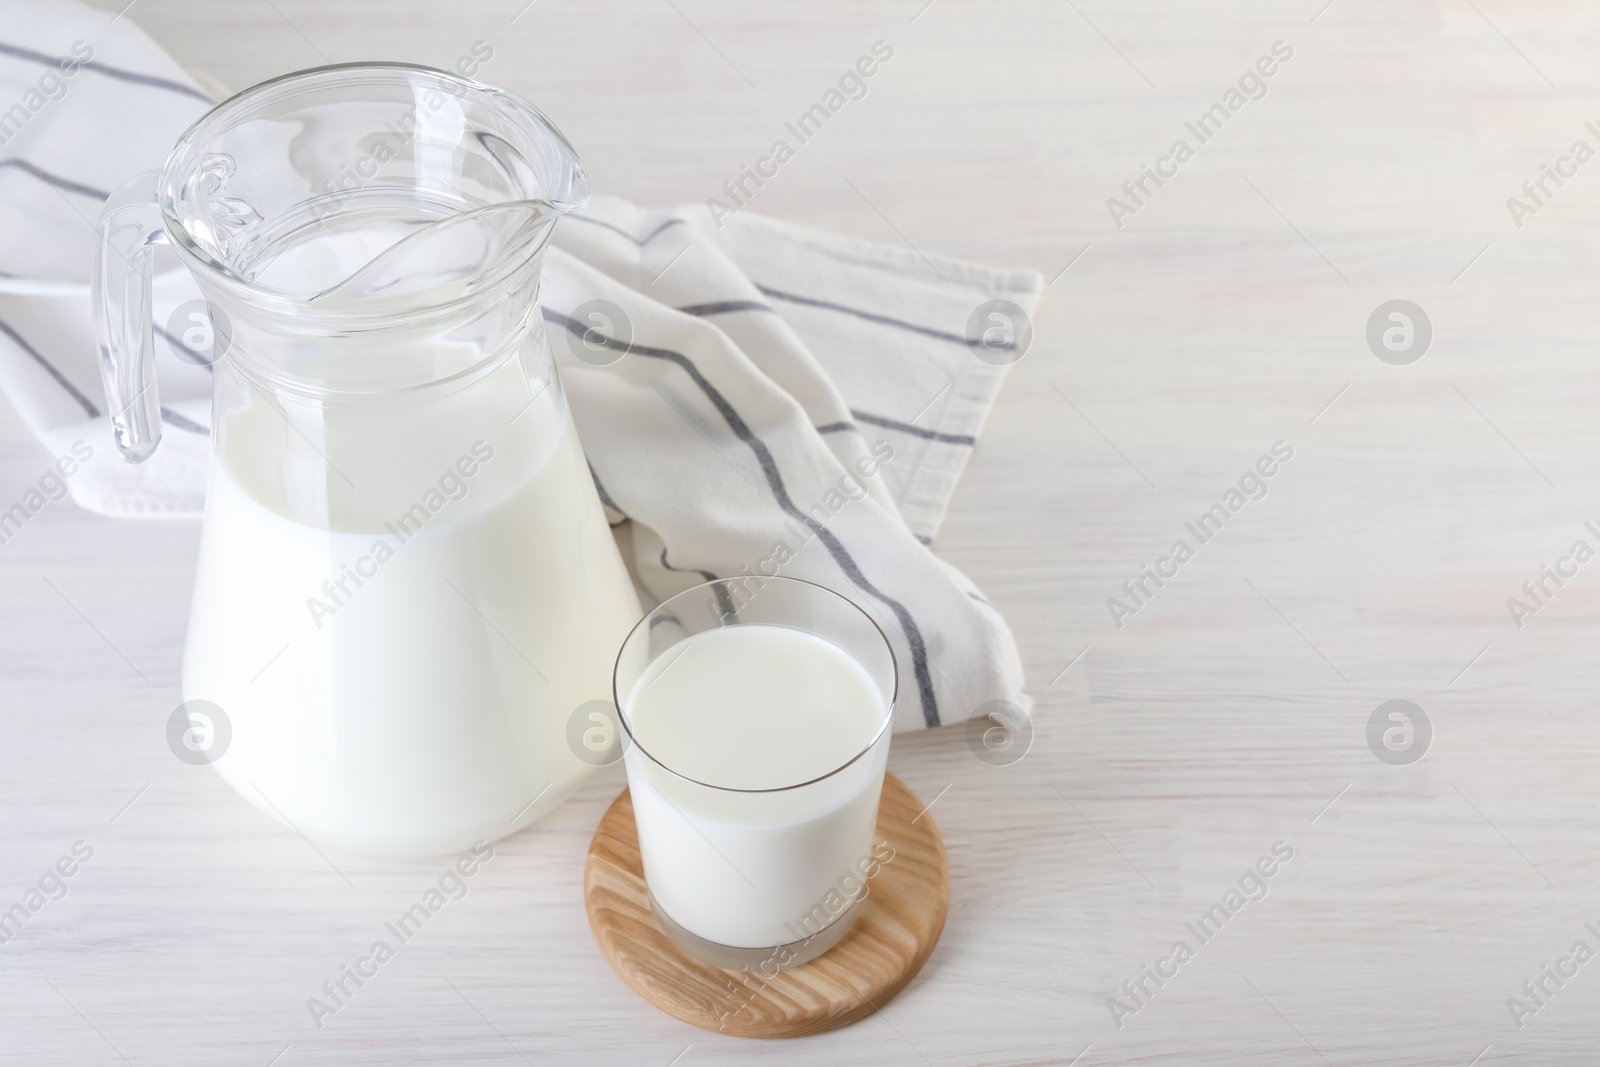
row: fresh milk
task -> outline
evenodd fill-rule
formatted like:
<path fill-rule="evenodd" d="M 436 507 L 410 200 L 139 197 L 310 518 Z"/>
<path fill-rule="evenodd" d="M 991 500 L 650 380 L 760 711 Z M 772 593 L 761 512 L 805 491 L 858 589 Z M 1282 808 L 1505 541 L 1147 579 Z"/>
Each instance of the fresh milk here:
<path fill-rule="evenodd" d="M 626 754 L 632 798 L 648 888 L 666 914 L 690 932 L 714 943 L 741 948 L 765 948 L 804 940 L 844 913 L 840 901 L 860 894 L 859 874 L 871 850 L 888 743 L 886 700 L 870 673 L 841 647 L 811 633 L 776 625 L 738 624 L 693 634 L 667 650 L 644 669 L 627 700 L 626 713 L 635 743 Z M 871 751 L 841 772 L 804 786 L 850 760 L 871 746 Z M 646 753 L 684 777 L 677 777 L 650 760 Z M 735 792 L 799 786 L 777 792 Z"/>
<path fill-rule="evenodd" d="M 558 383 L 512 356 L 490 374 L 427 407 L 295 405 L 233 381 L 226 394 L 249 398 L 220 412 L 184 668 L 183 695 L 219 704 L 231 723 L 232 737 L 216 768 L 250 802 L 311 838 L 379 854 L 428 855 L 458 850 L 511 833 L 557 806 L 593 768 L 575 757 L 566 742 L 567 721 L 581 704 L 608 696 L 612 659 L 639 609 L 599 505 Z"/>

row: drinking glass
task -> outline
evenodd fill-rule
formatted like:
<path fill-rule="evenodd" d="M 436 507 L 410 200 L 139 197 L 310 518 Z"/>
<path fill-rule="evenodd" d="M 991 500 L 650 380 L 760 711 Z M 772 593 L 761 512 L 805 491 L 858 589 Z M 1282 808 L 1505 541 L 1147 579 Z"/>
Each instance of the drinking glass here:
<path fill-rule="evenodd" d="M 638 623 L 619 650 L 613 689 L 627 747 L 624 758 L 650 900 L 665 932 L 692 956 L 724 968 L 761 967 L 765 972 L 806 962 L 832 947 L 847 934 L 874 877 L 893 852 L 874 838 L 897 684 L 895 659 L 884 633 L 867 613 L 843 596 L 810 582 L 782 577 L 741 577 L 707 582 L 669 598 Z M 703 639 L 714 632 L 725 638 L 732 632 L 743 648 L 764 653 L 765 660 L 733 659 Z M 732 711 L 719 735 L 705 736 L 707 702 Z M 785 747 L 810 751 L 817 759 L 801 780 L 783 780 L 798 764 Z M 651 688 L 675 673 L 672 701 L 656 700 Z M 769 715 L 776 706 L 793 713 L 774 725 Z M 776 667 L 756 677 L 750 662 Z M 827 647 L 799 641 L 795 634 L 821 640 Z"/>

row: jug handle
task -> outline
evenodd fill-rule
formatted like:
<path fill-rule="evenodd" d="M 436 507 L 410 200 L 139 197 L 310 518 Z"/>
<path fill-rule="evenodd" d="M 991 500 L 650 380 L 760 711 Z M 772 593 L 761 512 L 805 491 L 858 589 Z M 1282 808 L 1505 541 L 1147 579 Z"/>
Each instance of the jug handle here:
<path fill-rule="evenodd" d="M 152 170 L 130 179 L 109 197 L 99 219 L 90 289 L 102 378 L 118 451 L 128 463 L 140 463 L 149 458 L 161 440 L 161 418 L 155 366 L 151 292 L 155 248 L 167 240 L 157 198 L 160 172 Z"/>

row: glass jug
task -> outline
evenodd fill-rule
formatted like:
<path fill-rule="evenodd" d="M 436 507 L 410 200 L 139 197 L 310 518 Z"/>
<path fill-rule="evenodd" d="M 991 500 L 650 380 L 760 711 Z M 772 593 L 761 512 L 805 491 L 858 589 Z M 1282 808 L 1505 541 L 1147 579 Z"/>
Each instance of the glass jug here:
<path fill-rule="evenodd" d="M 308 70 L 266 82 L 219 105 L 185 133 L 161 170 L 137 177 L 112 195 L 101 218 L 93 292 L 103 372 L 119 452 L 134 464 L 150 457 L 161 435 L 149 298 L 154 246 L 167 243 L 198 284 L 211 316 L 214 383 L 212 458 L 183 670 L 183 699 L 215 704 L 232 734 L 215 767 L 252 804 L 310 838 L 376 854 L 420 856 L 453 851 L 515 831 L 557 806 L 593 768 L 568 741 L 570 723 L 588 701 L 608 698 L 611 661 L 640 609 L 611 537 L 560 386 L 538 308 L 540 260 L 557 217 L 586 203 L 588 185 L 572 147 L 542 114 L 517 97 L 438 70 L 397 64 L 357 64 Z"/>

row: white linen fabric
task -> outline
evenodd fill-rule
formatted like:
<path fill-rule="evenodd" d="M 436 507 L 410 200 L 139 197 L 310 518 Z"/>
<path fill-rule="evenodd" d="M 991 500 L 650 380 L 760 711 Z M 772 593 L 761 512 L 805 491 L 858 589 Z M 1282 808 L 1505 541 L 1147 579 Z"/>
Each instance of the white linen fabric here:
<path fill-rule="evenodd" d="M 599 492 L 642 590 L 658 600 L 712 577 L 777 573 L 816 581 L 846 595 L 873 614 L 895 647 L 900 676 L 896 730 L 964 720 L 998 698 L 1028 705 L 1015 643 L 1002 617 L 966 578 L 928 548 L 1006 371 L 977 357 L 967 340 L 969 318 L 986 300 L 1007 299 L 1031 314 L 1041 287 L 1036 272 L 1001 270 L 793 226 L 741 211 L 716 223 L 703 205 L 656 212 L 598 196 L 584 212 L 561 221 L 543 265 L 542 316 Z M 210 376 L 162 326 L 176 306 L 199 295 L 183 269 L 168 269 L 156 278 L 154 311 L 164 432 L 161 447 L 144 465 L 125 464 L 112 445 L 97 365 L 87 283 L 99 208 L 111 190 L 139 171 L 157 168 L 182 131 L 211 105 L 211 96 L 131 22 L 66 0 L 0 0 L 0 383 L 33 434 L 56 456 L 84 441 L 94 454 L 67 482 L 75 502 L 93 511 L 124 517 L 193 516 L 203 509 L 210 442 Z"/>

